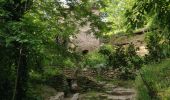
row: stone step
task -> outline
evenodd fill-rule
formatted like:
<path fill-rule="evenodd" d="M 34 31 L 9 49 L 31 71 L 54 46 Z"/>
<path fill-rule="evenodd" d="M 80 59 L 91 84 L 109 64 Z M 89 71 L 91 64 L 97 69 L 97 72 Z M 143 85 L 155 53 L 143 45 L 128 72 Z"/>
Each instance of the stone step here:
<path fill-rule="evenodd" d="M 113 95 L 113 94 L 110 93 L 110 94 L 107 93 L 107 94 L 101 94 L 99 95 L 100 100 L 135 100 L 136 95 L 135 92 L 132 93 L 129 93 L 129 94 L 128 93 L 122 94 L 120 95 L 120 93 L 117 93 Z M 123 91 L 123 93 L 125 92 Z M 109 91 L 110 92 L 110 91 Z M 121 92 L 122 92 L 122 91 Z"/>
<path fill-rule="evenodd" d="M 104 100 L 108 98 L 108 95 L 104 94 L 100 94 L 102 95 L 99 95 L 99 98 L 102 100 Z"/>
<path fill-rule="evenodd" d="M 134 95 L 135 94 L 135 90 L 133 89 L 120 88 L 116 88 L 112 90 L 111 93 L 113 95 L 123 96 L 126 95 L 124 96 L 129 95 Z"/>
<path fill-rule="evenodd" d="M 71 99 L 69 100 L 79 100 L 79 93 L 75 93 Z"/>
<path fill-rule="evenodd" d="M 108 96 L 107 100 L 135 100 L 135 96 Z"/>
<path fill-rule="evenodd" d="M 107 91 L 111 91 L 116 88 L 118 87 L 112 84 L 106 84 L 104 87 L 105 90 Z"/>
<path fill-rule="evenodd" d="M 48 100 L 63 100 L 64 98 L 64 92 L 60 92 L 58 93 L 57 94 L 57 95 L 50 97 L 50 99 Z"/>

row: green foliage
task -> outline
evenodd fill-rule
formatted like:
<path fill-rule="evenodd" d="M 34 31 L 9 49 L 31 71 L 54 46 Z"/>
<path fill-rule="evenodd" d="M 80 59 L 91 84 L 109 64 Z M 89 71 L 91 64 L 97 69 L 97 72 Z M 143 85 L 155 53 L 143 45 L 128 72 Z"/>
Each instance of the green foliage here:
<path fill-rule="evenodd" d="M 27 93 L 27 98 L 23 99 L 26 100 L 44 100 L 49 99 L 50 96 L 53 96 L 57 94 L 57 91 L 51 87 L 47 85 L 41 84 L 37 84 L 33 83 L 35 84 L 29 84 L 29 87 Z"/>
<path fill-rule="evenodd" d="M 170 49 L 169 36 L 165 35 L 167 34 L 161 31 L 155 30 L 155 31 L 148 33 L 147 37 L 146 37 L 148 52 L 149 50 L 149 55 L 146 56 L 146 61 L 150 61 L 149 60 L 151 61 L 158 62 L 162 59 L 166 58 L 170 56 L 170 52 L 169 51 Z"/>
<path fill-rule="evenodd" d="M 56 93 L 52 94 L 49 93 L 53 92 L 51 93 L 61 91 L 65 92 L 65 94 L 69 93 L 70 92 L 68 84 L 66 78 L 62 73 L 61 69 L 57 68 L 53 66 L 48 66 L 47 68 L 47 66 L 43 69 L 46 69 L 42 72 L 44 73 L 39 73 L 33 70 L 29 73 L 30 77 L 30 81 L 28 83 L 29 88 L 28 89 L 27 94 L 28 98 L 26 99 L 31 100 L 29 99 L 34 100 L 42 100 L 49 98 L 48 96 L 52 96 L 57 94 Z M 51 89 L 56 90 L 54 91 L 50 91 Z M 49 87 L 51 88 L 47 88 L 47 86 Z"/>
<path fill-rule="evenodd" d="M 111 55 L 114 51 L 113 47 L 110 45 L 106 45 L 106 44 L 102 46 L 101 46 L 99 50 L 99 54 L 100 53 L 104 55 L 107 56 Z"/>
<path fill-rule="evenodd" d="M 152 24 L 154 24 L 164 29 L 165 27 L 169 27 L 170 24 L 169 23 L 168 24 L 170 15 L 169 12 L 170 9 L 169 6 L 170 1 L 168 0 L 151 0 L 153 1 L 147 0 L 144 1 L 136 0 L 134 5 L 131 10 L 127 11 L 128 21 L 128 23 L 129 21 L 131 25 L 133 28 L 134 24 L 135 24 L 139 26 L 146 25 L 147 23 L 148 22 L 144 23 L 148 17 L 152 17 L 154 20 Z"/>
<path fill-rule="evenodd" d="M 115 51 L 109 58 L 109 63 L 110 61 L 109 65 L 113 66 L 113 68 L 118 68 L 122 66 L 126 66 L 127 64 L 125 50 L 125 48 L 121 46 L 119 47 L 117 47 Z"/>
<path fill-rule="evenodd" d="M 142 67 L 143 63 L 143 61 L 142 56 L 141 58 L 138 54 L 137 56 L 136 50 L 137 52 L 137 48 L 135 48 L 135 47 L 132 43 L 128 45 L 130 46 L 127 47 L 126 53 L 129 65 L 134 66 L 134 68 L 138 70 Z"/>
<path fill-rule="evenodd" d="M 148 93 L 148 91 L 142 80 L 140 76 L 138 75 L 136 78 L 135 82 L 137 91 L 137 99 L 140 100 L 151 100 L 151 98 Z"/>
<path fill-rule="evenodd" d="M 110 34 L 116 33 L 115 34 L 121 31 L 124 31 L 125 32 L 127 27 L 126 23 L 125 25 L 126 17 L 124 16 L 126 12 L 126 11 L 130 9 L 133 5 L 135 2 L 135 0 L 105 0 L 103 1 L 106 6 L 101 9 L 101 11 L 103 14 L 103 20 L 105 20 L 110 23 L 111 31 L 109 31 L 109 35 Z"/>
<path fill-rule="evenodd" d="M 157 97 L 154 97 L 159 99 L 162 100 L 168 100 L 170 96 L 169 94 L 170 82 L 169 78 L 170 68 L 169 69 L 170 60 L 168 59 L 163 61 L 159 64 L 157 64 L 147 65 L 142 68 L 141 71 L 140 71 L 143 78 L 143 80 L 141 79 L 140 74 L 137 78 L 137 79 L 136 83 L 139 90 L 138 89 L 139 93 L 139 100 L 144 100 L 144 99 L 142 98 L 145 97 L 146 99 L 145 100 L 150 100 L 151 99 L 147 99 L 153 97 L 150 94 L 148 97 L 148 93 L 153 91 L 155 92 Z M 149 85 L 150 88 L 149 88 L 145 85 Z M 145 83 L 143 82 L 144 79 Z M 151 87 L 151 91 L 150 89 Z"/>
<path fill-rule="evenodd" d="M 146 0 L 140 1 L 142 0 L 136 0 L 134 6 L 130 9 L 132 10 L 128 10 L 126 14 L 127 18 L 127 24 L 129 24 L 130 28 L 133 29 L 137 27 L 137 28 L 149 26 L 149 32 L 146 37 L 147 47 L 149 51 L 149 53 L 146 57 L 146 63 L 155 62 L 159 62 L 163 59 L 169 57 L 169 31 L 170 23 L 169 25 L 170 10 L 169 6 L 170 2 L 169 0 Z M 169 67 L 168 69 L 169 61 L 169 60 L 165 61 L 164 61 L 160 64 L 158 64 L 148 65 L 143 68 L 142 68 L 140 76 L 137 77 L 137 86 L 139 90 L 139 100 L 148 100 L 155 99 L 168 100 L 169 98 L 168 92 L 169 90 L 169 81 L 165 79 L 165 76 L 167 76 L 169 72 Z M 162 94 L 166 94 L 166 95 L 162 95 Z"/>
<path fill-rule="evenodd" d="M 47 65 L 47 66 L 56 64 L 58 68 L 62 66 L 72 67 L 76 65 L 79 55 L 68 51 L 67 46 L 70 36 L 74 36 L 78 31 L 80 25 L 85 25 L 89 20 L 91 23 L 90 28 L 96 35 L 100 36 L 102 32 L 104 32 L 107 30 L 105 22 L 102 22 L 98 16 L 92 13 L 92 7 L 93 3 L 89 1 L 84 1 L 80 3 L 76 1 L 70 1 L 65 5 L 69 7 L 63 6 L 63 3 L 55 0 L 1 0 L 0 3 L 0 48 L 0 66 L 1 70 L 0 79 L 1 79 L 0 86 L 0 98 L 7 100 L 16 99 L 18 100 L 27 98 L 26 92 L 29 87 L 28 84 L 30 77 L 34 77 L 34 78 L 39 80 L 41 76 L 32 72 L 36 71 L 40 73 L 40 72 L 44 71 L 43 66 Z M 55 60 L 51 60 L 51 58 L 55 58 Z M 49 46 L 53 46 L 50 49 Z"/>
<path fill-rule="evenodd" d="M 169 29 L 170 25 L 168 22 L 170 21 L 169 16 L 170 18 L 170 11 L 169 13 L 170 9 L 170 6 L 169 8 L 170 1 L 168 0 L 160 0 L 162 1 L 157 1 L 151 2 L 148 4 L 153 6 L 152 7 L 152 8 L 147 7 L 149 8 L 147 8 L 148 12 L 150 12 L 152 11 L 148 9 L 154 9 L 155 11 L 155 13 L 157 13 L 156 19 L 158 22 L 161 28 L 163 28 L 168 27 Z M 155 7 L 154 6 L 153 8 L 154 5 L 159 5 Z"/>
<path fill-rule="evenodd" d="M 96 68 L 105 67 L 106 61 L 105 55 L 104 57 L 102 54 L 95 52 L 91 52 L 93 53 L 90 53 L 86 55 L 84 64 L 85 66 L 89 66 L 91 68 Z"/>
<path fill-rule="evenodd" d="M 112 68 L 117 69 L 119 69 L 120 73 L 120 78 L 124 79 L 128 79 L 129 78 L 134 79 L 134 78 L 136 74 L 136 70 L 141 68 L 141 67 L 143 63 L 142 59 L 136 54 L 136 50 L 133 44 L 131 44 L 125 49 L 126 48 L 121 46 L 116 48 L 116 51 L 109 56 L 109 61 L 108 66 L 112 66 Z"/>
<path fill-rule="evenodd" d="M 136 53 L 136 49 L 133 44 L 131 44 L 127 47 L 126 48 L 121 46 L 116 48 L 116 50 L 112 55 L 110 58 L 111 63 L 110 61 L 110 63 L 113 67 L 118 68 L 122 66 L 124 66 L 124 67 L 129 65 L 132 66 L 136 67 L 136 68 L 141 66 L 142 62 L 140 63 L 139 63 L 141 60 L 141 59 Z M 137 63 L 138 64 L 140 65 L 138 67 Z"/>
<path fill-rule="evenodd" d="M 0 8 L 3 13 L 1 16 L 0 31 L 0 36 L 1 40 L 0 42 L 1 56 L 0 65 L 3 72 L 8 73 L 10 73 L 8 75 L 3 74 L 0 78 L 2 79 L 1 83 L 3 87 L 2 87 L 0 91 L 3 91 L 7 89 L 7 90 L 6 94 L 1 93 L 0 98 L 7 99 L 5 100 L 12 99 L 20 99 L 25 98 L 25 90 L 27 89 L 28 73 L 29 70 L 28 67 L 31 61 L 26 58 L 32 56 L 34 59 L 35 55 L 34 57 L 30 52 L 30 55 L 28 56 L 27 55 L 31 50 L 34 51 L 33 49 L 29 48 L 29 42 L 27 37 L 26 37 L 28 33 L 23 29 L 27 29 L 27 27 L 23 28 L 23 26 L 26 26 L 26 23 L 24 21 L 20 21 L 22 20 L 22 17 L 26 11 L 30 9 L 31 1 L 27 2 L 26 1 L 20 2 L 22 1 L 5 0 L 7 1 L 1 1 L 0 4 Z M 5 75 L 6 79 L 3 79 L 4 75 Z M 26 7 L 25 8 L 25 9 L 22 8 Z M 6 86 L 4 85 L 5 83 L 6 85 Z"/>
<path fill-rule="evenodd" d="M 169 25 L 170 10 L 169 6 L 170 2 L 169 0 L 146 0 L 142 1 L 140 0 L 136 0 L 135 3 L 132 8 L 127 11 L 126 14 L 127 20 L 127 24 L 129 24 L 129 28 L 132 29 L 138 28 L 147 27 L 149 28 L 149 32 L 146 38 L 147 42 L 147 46 L 149 51 L 149 55 L 146 58 L 146 62 L 152 61 L 157 62 L 164 58 L 169 57 L 169 35 L 170 23 Z"/>
<path fill-rule="evenodd" d="M 169 40 L 168 42 L 169 36 L 169 28 L 170 24 L 168 23 L 167 23 L 169 19 L 168 19 L 170 14 L 169 13 L 169 0 L 160 0 L 162 1 L 156 0 L 151 0 L 153 1 L 147 0 L 144 1 L 136 0 L 135 3 L 131 9 L 130 9 L 126 12 L 127 20 L 127 24 L 129 24 L 130 29 L 140 28 L 148 26 L 150 28 L 149 31 L 150 31 L 147 36 L 147 46 L 149 51 L 149 55 L 146 58 L 146 62 L 153 61 L 160 61 L 160 60 L 169 56 Z"/>
<path fill-rule="evenodd" d="M 143 62 L 142 58 L 137 55 L 136 50 L 137 50 L 133 44 L 130 44 L 126 47 L 121 46 L 115 47 L 110 46 L 112 45 L 102 45 L 104 46 L 100 47 L 99 52 L 100 53 L 105 56 L 107 62 L 106 63 L 107 68 L 119 69 L 120 73 L 120 78 L 124 79 L 133 78 L 134 78 L 136 74 L 136 70 L 140 69 L 143 64 Z"/>
<path fill-rule="evenodd" d="M 143 64 L 142 58 L 137 55 L 136 50 L 136 49 L 133 44 L 129 44 L 129 45 L 125 51 L 124 59 L 121 60 L 124 60 L 124 64 L 120 66 L 122 67 L 120 67 L 121 73 L 120 78 L 126 79 L 131 78 L 129 79 L 134 79 L 136 75 L 136 71 L 140 69 Z"/>

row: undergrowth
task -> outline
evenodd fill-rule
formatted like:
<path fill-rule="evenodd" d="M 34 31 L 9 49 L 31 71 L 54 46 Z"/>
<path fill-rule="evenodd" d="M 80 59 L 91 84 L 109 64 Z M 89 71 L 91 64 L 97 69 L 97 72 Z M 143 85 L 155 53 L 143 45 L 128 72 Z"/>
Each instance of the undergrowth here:
<path fill-rule="evenodd" d="M 140 71 L 140 75 L 139 73 L 136 79 L 136 86 L 138 90 L 138 100 L 154 100 L 152 99 L 161 100 L 170 100 L 170 59 L 168 59 L 163 61 L 159 64 L 153 64 L 144 66 Z"/>

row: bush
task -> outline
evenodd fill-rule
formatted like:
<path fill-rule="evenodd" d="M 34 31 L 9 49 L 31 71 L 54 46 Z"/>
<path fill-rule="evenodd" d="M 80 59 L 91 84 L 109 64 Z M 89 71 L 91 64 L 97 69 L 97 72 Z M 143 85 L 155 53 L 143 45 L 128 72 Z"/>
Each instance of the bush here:
<path fill-rule="evenodd" d="M 69 58 L 65 60 L 64 59 L 64 64 L 65 68 L 72 68 L 76 67 L 76 66 L 74 62 L 70 60 L 70 58 Z"/>
<path fill-rule="evenodd" d="M 120 78 L 125 79 L 134 79 L 136 74 L 136 70 L 140 69 L 143 63 L 143 60 L 137 55 L 135 46 L 133 44 L 129 44 L 129 46 L 127 47 L 120 46 L 116 48 L 115 52 L 112 53 L 109 57 L 109 61 L 108 63 L 110 67 L 111 65 L 113 69 L 119 69 L 120 73 Z"/>
<path fill-rule="evenodd" d="M 127 48 L 126 53 L 128 61 L 128 65 L 133 66 L 135 70 L 136 68 L 137 70 L 141 68 L 143 64 L 143 59 L 139 56 L 138 56 L 136 52 L 137 50 L 133 44 L 129 44 L 129 46 Z"/>
<path fill-rule="evenodd" d="M 104 45 L 100 47 L 99 52 L 100 53 L 107 56 L 111 55 L 115 50 L 114 50 L 113 46 L 109 45 Z"/>
<path fill-rule="evenodd" d="M 148 55 L 145 57 L 146 61 L 147 62 L 151 62 L 149 61 L 155 62 L 157 62 L 162 61 L 160 60 L 166 58 L 170 56 L 170 51 L 169 53 L 170 49 L 170 40 L 169 42 L 170 36 L 165 33 L 161 31 L 155 30 L 156 31 L 149 32 L 147 36 L 146 37 L 147 47 L 149 51 L 149 55 Z"/>
<path fill-rule="evenodd" d="M 92 68 L 106 68 L 106 69 L 110 68 L 115 69 L 119 69 L 120 74 L 119 77 L 123 79 L 134 79 L 136 74 L 136 71 L 141 68 L 142 64 L 143 66 L 143 62 L 142 58 L 137 55 L 136 50 L 137 50 L 133 44 L 130 44 L 126 47 L 122 46 L 114 47 L 110 45 L 105 45 L 101 46 L 98 53 L 97 52 L 88 54 L 85 58 L 85 65 L 90 66 Z M 98 66 L 98 65 L 102 65 L 103 66 Z"/>
<path fill-rule="evenodd" d="M 115 52 L 112 53 L 109 57 L 109 66 L 112 66 L 113 70 L 114 69 L 127 66 L 128 64 L 126 57 L 125 48 L 120 46 L 121 47 L 117 47 L 115 51 Z"/>
<path fill-rule="evenodd" d="M 104 55 L 101 54 L 96 52 L 94 52 L 87 54 L 85 57 L 84 64 L 85 66 L 89 66 L 91 68 L 97 68 L 104 67 L 106 63 L 106 59 Z"/>
<path fill-rule="evenodd" d="M 59 86 L 61 85 L 57 85 L 59 88 L 57 90 L 56 85 L 56 83 L 61 83 L 64 79 L 62 80 L 60 79 L 64 77 L 62 76 L 60 71 L 58 71 L 60 70 L 54 67 L 49 67 L 49 66 L 47 67 L 43 67 L 46 69 L 42 72 L 41 73 L 33 70 L 31 70 L 29 74 L 30 78 L 28 84 L 27 98 L 24 99 L 27 100 L 44 100 L 44 97 L 46 97 L 54 95 L 55 94 L 52 94 L 48 92 L 47 93 L 47 89 L 51 92 L 51 89 L 53 89 L 52 93 L 56 92 L 54 88 L 58 91 L 63 89 L 64 91 L 63 87 L 59 87 Z M 55 76 L 61 77 L 61 78 L 55 79 Z M 50 87 L 49 88 L 46 89 L 46 87 Z"/>

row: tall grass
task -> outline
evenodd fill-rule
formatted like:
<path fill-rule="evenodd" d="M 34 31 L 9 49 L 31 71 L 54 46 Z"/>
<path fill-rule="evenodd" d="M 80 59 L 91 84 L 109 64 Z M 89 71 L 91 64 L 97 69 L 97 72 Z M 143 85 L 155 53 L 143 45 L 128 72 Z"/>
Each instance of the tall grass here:
<path fill-rule="evenodd" d="M 170 59 L 166 59 L 168 60 L 165 60 L 158 64 L 147 65 L 143 67 L 140 71 L 141 74 L 138 75 L 136 79 L 136 86 L 138 90 L 138 100 L 152 100 L 153 98 L 155 99 L 166 100 L 170 100 Z M 148 94 L 151 92 L 155 92 L 155 95 Z M 149 89 L 148 87 L 149 85 Z M 154 96 L 156 97 L 153 97 Z"/>

